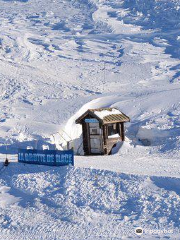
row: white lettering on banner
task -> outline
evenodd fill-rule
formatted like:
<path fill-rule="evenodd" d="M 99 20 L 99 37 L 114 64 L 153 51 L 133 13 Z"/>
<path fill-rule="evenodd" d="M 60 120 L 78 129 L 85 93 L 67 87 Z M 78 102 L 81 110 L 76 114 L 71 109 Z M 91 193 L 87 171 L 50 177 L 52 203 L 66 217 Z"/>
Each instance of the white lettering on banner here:
<path fill-rule="evenodd" d="M 31 163 L 35 163 L 51 165 L 65 165 L 72 164 L 73 166 L 73 152 L 71 153 L 64 151 L 66 152 L 61 152 L 59 153 L 56 151 L 55 150 L 53 154 L 52 151 L 48 153 L 43 153 L 43 151 L 32 152 L 27 152 L 23 151 L 25 152 L 19 152 L 18 155 L 18 159 L 20 162 Z"/>
<path fill-rule="evenodd" d="M 72 161 L 72 155 L 70 154 L 62 154 L 60 155 L 56 155 L 56 162 L 60 162 L 59 163 L 61 162 L 66 163 L 71 163 Z"/>
<path fill-rule="evenodd" d="M 56 162 L 61 162 L 61 155 L 56 155 Z"/>
<path fill-rule="evenodd" d="M 25 154 L 25 161 L 33 161 L 33 158 L 31 152 L 30 154 L 26 153 Z"/>
<path fill-rule="evenodd" d="M 20 160 L 24 161 L 22 160 L 24 160 L 28 162 L 29 161 L 35 161 L 35 162 L 37 161 L 42 162 L 46 162 L 46 155 L 44 154 L 40 154 L 26 153 L 25 154 L 21 153 L 19 154 Z"/>
<path fill-rule="evenodd" d="M 70 157 L 66 154 L 65 154 L 61 156 L 63 157 L 62 158 L 65 163 L 69 162 L 68 161 L 68 157 Z"/>
<path fill-rule="evenodd" d="M 22 161 L 24 160 L 24 154 L 23 153 L 19 153 L 19 160 Z"/>
<path fill-rule="evenodd" d="M 54 155 L 47 155 L 47 162 L 54 162 Z"/>
<path fill-rule="evenodd" d="M 46 155 L 44 154 L 34 154 L 35 158 L 35 161 L 44 162 L 46 162 Z"/>

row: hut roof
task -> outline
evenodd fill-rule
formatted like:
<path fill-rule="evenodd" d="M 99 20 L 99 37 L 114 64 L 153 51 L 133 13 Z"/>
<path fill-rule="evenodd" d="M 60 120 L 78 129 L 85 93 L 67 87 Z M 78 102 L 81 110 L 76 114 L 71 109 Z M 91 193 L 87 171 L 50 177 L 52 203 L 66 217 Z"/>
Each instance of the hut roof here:
<path fill-rule="evenodd" d="M 112 123 L 123 122 L 129 122 L 130 120 L 130 118 L 123 113 L 117 109 L 115 108 L 101 108 L 97 109 L 90 109 L 88 110 L 76 120 L 76 123 L 81 123 L 82 120 L 88 115 L 89 115 L 96 118 L 101 122 L 104 124 Z"/>

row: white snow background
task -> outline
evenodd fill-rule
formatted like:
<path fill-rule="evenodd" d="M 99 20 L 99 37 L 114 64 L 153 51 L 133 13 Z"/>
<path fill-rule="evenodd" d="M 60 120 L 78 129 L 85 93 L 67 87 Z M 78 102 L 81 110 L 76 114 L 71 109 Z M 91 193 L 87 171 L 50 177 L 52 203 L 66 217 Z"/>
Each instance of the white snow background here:
<path fill-rule="evenodd" d="M 180 151 L 180 45 L 180 0 L 174 0 L 57 0 L 21 0 L 17 1 L 0 0 L 0 148 L 1 168 L 7 151 L 11 163 L 6 169 L 0 169 L 0 240 L 75 240 L 164 239 L 180 239 Z M 53 149 L 55 143 L 59 145 L 57 132 L 64 129 L 74 141 L 76 152 L 81 142 L 81 126 L 75 125 L 75 120 L 89 108 L 99 107 L 116 107 L 131 118 L 131 122 L 126 124 L 126 142 L 118 145 L 111 156 L 87 157 L 75 156 L 75 167 L 64 167 L 60 168 L 17 164 L 17 148 L 31 146 L 40 148 L 48 143 Z M 136 227 L 141 227 L 146 231 L 141 237 L 135 234 Z M 149 232 L 145 230 L 163 230 L 158 233 Z"/>

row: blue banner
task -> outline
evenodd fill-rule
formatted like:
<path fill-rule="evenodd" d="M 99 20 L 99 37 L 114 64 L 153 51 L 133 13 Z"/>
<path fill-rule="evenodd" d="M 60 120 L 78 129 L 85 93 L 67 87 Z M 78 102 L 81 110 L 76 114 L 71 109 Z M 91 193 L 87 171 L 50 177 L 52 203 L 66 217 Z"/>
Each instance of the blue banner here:
<path fill-rule="evenodd" d="M 74 154 L 73 150 L 66 150 L 62 151 L 56 150 L 35 150 L 27 149 L 29 150 L 23 149 L 19 149 L 18 152 L 18 162 L 24 163 L 35 164 L 45 165 L 52 166 L 58 166 L 73 165 L 74 167 Z"/>
<path fill-rule="evenodd" d="M 85 119 L 85 122 L 88 123 L 99 123 L 99 121 L 97 119 L 93 118 L 91 119 Z"/>

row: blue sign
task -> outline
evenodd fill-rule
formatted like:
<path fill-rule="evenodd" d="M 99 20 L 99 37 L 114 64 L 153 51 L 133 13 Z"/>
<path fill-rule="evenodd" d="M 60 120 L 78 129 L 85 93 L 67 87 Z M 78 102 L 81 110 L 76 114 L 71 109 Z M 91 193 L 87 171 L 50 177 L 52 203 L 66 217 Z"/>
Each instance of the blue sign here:
<path fill-rule="evenodd" d="M 29 150 L 23 149 L 19 149 L 18 154 L 18 162 L 34 164 L 46 165 L 53 166 L 58 166 L 73 165 L 74 167 L 74 154 L 73 150 L 67 150 L 63 151 L 55 150 L 35 150 L 27 149 Z"/>
<path fill-rule="evenodd" d="M 97 119 L 93 118 L 91 119 L 85 119 L 85 122 L 88 123 L 99 123 L 99 121 Z"/>

